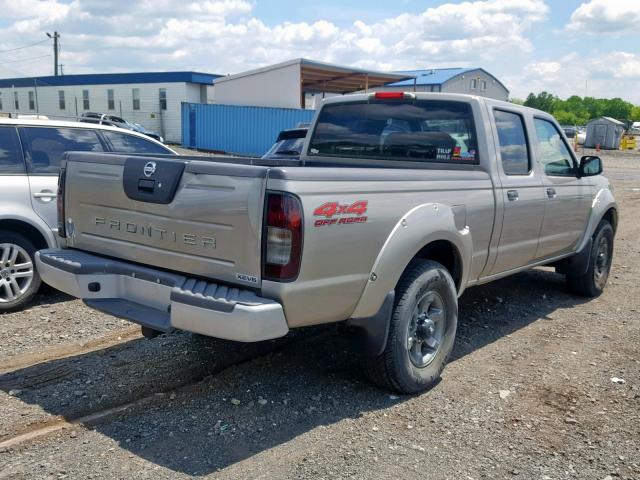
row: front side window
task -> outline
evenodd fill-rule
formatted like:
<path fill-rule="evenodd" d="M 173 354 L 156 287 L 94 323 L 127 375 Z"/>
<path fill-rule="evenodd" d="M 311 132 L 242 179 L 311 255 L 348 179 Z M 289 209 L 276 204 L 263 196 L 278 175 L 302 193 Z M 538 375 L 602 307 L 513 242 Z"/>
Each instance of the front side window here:
<path fill-rule="evenodd" d="M 66 152 L 71 151 L 89 151 L 100 152 L 105 151 L 95 130 L 79 128 L 28 127 L 22 127 L 20 132 L 27 155 L 27 164 L 30 173 L 56 173 Z"/>
<path fill-rule="evenodd" d="M 28 92 L 29 110 L 35 110 L 35 98 L 33 90 Z"/>
<path fill-rule="evenodd" d="M 113 151 L 121 153 L 138 153 L 161 154 L 173 154 L 170 150 L 164 147 L 146 139 L 132 135 L 109 131 L 103 131 L 103 133 L 111 145 Z"/>
<path fill-rule="evenodd" d="M 500 110 L 494 110 L 494 118 L 498 135 L 501 159 L 503 170 L 506 175 L 525 175 L 529 173 L 530 169 L 530 165 L 528 148 L 523 118 L 518 114 Z"/>
<path fill-rule="evenodd" d="M 536 132 L 538 157 L 543 167 L 545 173 L 550 176 L 575 176 L 575 170 L 574 161 L 572 156 L 555 125 L 550 121 L 538 118 L 534 118 L 534 122 Z"/>
<path fill-rule="evenodd" d="M 19 110 L 19 96 L 17 91 L 14 91 L 14 106 L 16 110 Z"/>
<path fill-rule="evenodd" d="M 166 88 L 160 88 L 159 91 L 159 105 L 161 110 L 166 110 L 167 108 L 167 103 Z"/>
<path fill-rule="evenodd" d="M 416 162 L 461 163 L 474 164 L 478 163 L 475 129 L 470 104 L 451 101 L 420 100 L 411 102 L 377 101 L 326 105 L 321 111 L 310 142 L 309 155 L 321 156 Z"/>
<path fill-rule="evenodd" d="M 133 88 L 132 91 L 133 106 L 133 110 L 140 110 L 140 92 L 139 88 Z"/>
<path fill-rule="evenodd" d="M 61 89 L 58 93 L 59 99 L 59 109 L 61 110 L 65 110 L 66 108 L 65 96 L 65 92 L 62 90 Z"/>
<path fill-rule="evenodd" d="M 84 110 L 88 110 L 90 109 L 89 92 L 88 90 L 83 90 L 82 92 L 83 104 L 83 108 Z"/>
<path fill-rule="evenodd" d="M 17 133 L 14 127 L 0 127 L 0 175 L 25 173 L 25 169 L 22 157 L 22 154 Z"/>
<path fill-rule="evenodd" d="M 0 111 L 4 110 L 3 109 L 2 96 L 2 92 L 0 92 Z"/>
<path fill-rule="evenodd" d="M 108 89 L 107 92 L 107 106 L 108 110 L 113 110 L 115 109 L 115 105 L 114 90 L 112 89 Z"/>

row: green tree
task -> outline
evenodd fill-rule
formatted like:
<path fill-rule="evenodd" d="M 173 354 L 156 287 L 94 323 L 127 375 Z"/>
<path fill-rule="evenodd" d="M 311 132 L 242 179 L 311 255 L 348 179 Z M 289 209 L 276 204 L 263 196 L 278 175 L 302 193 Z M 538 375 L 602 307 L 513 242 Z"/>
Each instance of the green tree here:
<path fill-rule="evenodd" d="M 630 116 L 632 121 L 636 122 L 640 121 L 640 106 L 634 106 L 631 112 L 631 114 Z"/>
<path fill-rule="evenodd" d="M 577 125 L 581 124 L 581 123 L 577 116 L 573 112 L 569 112 L 565 110 L 554 110 L 553 115 L 556 119 L 561 125 Z"/>
<path fill-rule="evenodd" d="M 530 107 L 545 111 L 550 113 L 553 111 L 555 103 L 559 100 L 557 97 L 545 91 L 543 91 L 536 95 L 532 93 L 530 93 L 524 103 L 524 105 Z"/>
<path fill-rule="evenodd" d="M 607 99 L 603 100 L 603 115 L 611 117 L 620 120 L 626 120 L 630 118 L 632 110 L 634 106 L 630 103 L 625 101 L 620 98 L 614 98 L 612 99 Z"/>

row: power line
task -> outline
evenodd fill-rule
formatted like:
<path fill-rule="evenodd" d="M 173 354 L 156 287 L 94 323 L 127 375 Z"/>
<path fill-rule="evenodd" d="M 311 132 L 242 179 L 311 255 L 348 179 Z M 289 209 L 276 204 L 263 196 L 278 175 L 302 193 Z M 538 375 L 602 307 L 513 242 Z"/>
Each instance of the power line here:
<path fill-rule="evenodd" d="M 32 47 L 43 43 L 48 41 L 48 39 L 45 39 L 38 42 L 10 49 L 2 50 L 0 50 L 0 53 L 5 53 L 23 49 Z"/>
<path fill-rule="evenodd" d="M 1 66 L 7 63 L 15 63 L 32 60 L 49 57 L 53 56 L 50 54 L 46 54 L 48 55 L 44 55 L 33 57 L 25 58 L 13 60 L 5 61 L 0 62 L 0 66 Z"/>

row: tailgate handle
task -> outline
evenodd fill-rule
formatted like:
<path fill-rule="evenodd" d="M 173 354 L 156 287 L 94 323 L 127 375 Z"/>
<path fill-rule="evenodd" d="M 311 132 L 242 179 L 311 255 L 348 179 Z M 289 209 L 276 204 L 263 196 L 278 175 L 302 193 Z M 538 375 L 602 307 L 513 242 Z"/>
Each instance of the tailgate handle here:
<path fill-rule="evenodd" d="M 138 186 L 138 190 L 141 191 L 146 192 L 150 192 L 150 193 L 154 191 L 155 184 L 155 180 L 143 179 L 139 179 Z"/>

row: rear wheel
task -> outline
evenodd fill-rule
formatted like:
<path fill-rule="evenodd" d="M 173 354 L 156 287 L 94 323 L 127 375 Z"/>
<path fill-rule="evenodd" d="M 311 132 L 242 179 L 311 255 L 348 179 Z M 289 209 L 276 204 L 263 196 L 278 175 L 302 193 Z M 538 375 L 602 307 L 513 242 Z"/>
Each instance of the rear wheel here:
<path fill-rule="evenodd" d="M 610 223 L 604 220 L 598 225 L 595 234 L 594 232 L 589 262 L 586 273 L 580 274 L 576 274 L 569 272 L 566 277 L 569 290 L 576 294 L 588 297 L 598 297 L 603 291 L 607 282 L 613 258 L 614 234 L 613 229 Z"/>
<path fill-rule="evenodd" d="M 415 260 L 410 265 L 399 282 L 396 291 L 397 302 L 392 315 L 388 339 L 384 352 L 379 356 L 368 360 L 367 370 L 372 380 L 380 386 L 403 393 L 415 393 L 426 390 L 436 384 L 452 350 L 457 326 L 457 297 L 455 285 L 448 271 L 439 263 L 428 260 Z"/>
<path fill-rule="evenodd" d="M 0 231 L 0 312 L 6 312 L 21 309 L 30 301 L 37 292 L 41 284 L 41 279 L 35 267 L 35 247 L 30 240 L 19 233 L 7 231 Z"/>

